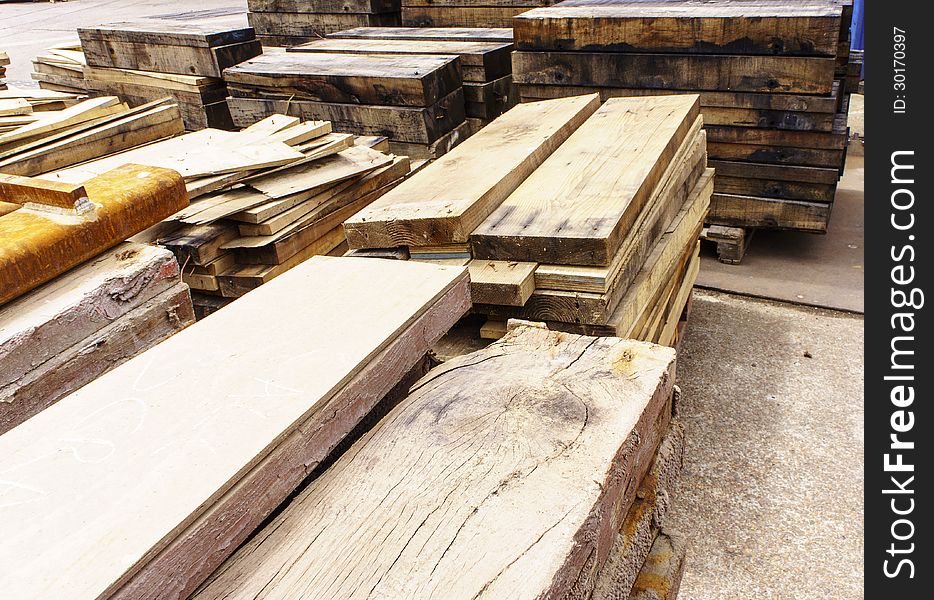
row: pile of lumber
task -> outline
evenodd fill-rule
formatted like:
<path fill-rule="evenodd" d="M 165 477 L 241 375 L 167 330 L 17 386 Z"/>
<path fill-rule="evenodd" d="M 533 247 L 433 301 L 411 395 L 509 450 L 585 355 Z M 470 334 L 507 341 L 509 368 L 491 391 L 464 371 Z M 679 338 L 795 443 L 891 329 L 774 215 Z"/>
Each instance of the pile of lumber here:
<path fill-rule="evenodd" d="M 131 108 L 114 96 L 93 98 L 77 102 L 75 95 L 48 90 L 7 90 L 0 99 L 0 111 L 7 106 L 6 116 L 0 115 L 0 173 L 30 176 L 60 169 L 109 154 L 173 136 L 184 131 L 179 106 L 167 99 Z"/>
<path fill-rule="evenodd" d="M 683 543 L 660 531 L 681 466 L 684 428 L 673 415 L 675 351 L 639 341 L 564 334 L 522 325 L 486 349 L 448 361 L 418 381 L 407 396 L 331 466 L 309 484 L 213 574 L 192 596 L 193 600 L 218 600 L 228 598 L 427 598 L 436 596 L 448 599 L 505 598 L 674 599 L 683 565 Z"/>
<path fill-rule="evenodd" d="M 178 266 L 174 256 L 167 250 L 148 245 L 124 243 L 105 252 L 0 308 L 0 434 L 4 433 L 105 372 L 179 331 L 195 320 L 187 286 L 180 282 Z"/>
<path fill-rule="evenodd" d="M 385 138 L 367 138 L 331 132 L 331 123 L 317 121 L 301 122 L 299 118 L 275 115 L 238 133 L 204 130 L 139 149 L 130 159 L 147 164 L 166 164 L 183 161 L 190 194 L 194 197 L 189 207 L 173 215 L 151 233 L 149 239 L 173 251 L 182 268 L 182 278 L 195 292 L 196 307 L 200 317 L 278 276 L 312 256 L 344 252 L 342 221 L 397 185 L 411 171 L 408 157 L 390 155 Z M 204 158 L 201 166 L 191 159 L 194 153 L 230 155 L 236 151 L 241 156 L 224 164 Z M 98 168 L 92 163 L 54 175 L 59 178 L 73 179 Z M 128 159 L 119 155 L 100 161 L 104 163 Z"/>
<path fill-rule="evenodd" d="M 414 260 L 468 265 L 471 275 L 474 310 L 500 322 L 512 317 L 548 322 L 551 328 L 602 335 L 614 335 L 676 345 L 698 268 L 698 240 L 713 188 L 713 174 L 706 164 L 706 145 L 696 94 L 611 99 L 601 106 L 597 95 L 582 96 L 520 104 L 345 223 L 349 247 L 359 250 L 405 246 L 404 253 Z"/>
<path fill-rule="evenodd" d="M 465 113 L 468 119 L 479 119 L 474 128 L 478 128 L 516 104 L 519 98 L 512 83 L 510 54 L 512 50 L 511 34 L 507 37 L 485 29 L 461 28 L 459 39 L 437 39 L 437 30 L 414 28 L 392 28 L 389 36 L 382 33 L 381 28 L 363 28 L 330 34 L 326 39 L 314 41 L 288 49 L 294 52 L 318 52 L 352 54 L 396 55 L 452 55 L 459 56 L 465 101 Z"/>
<path fill-rule="evenodd" d="M 465 106 L 460 60 L 458 56 L 415 54 L 346 54 L 331 52 L 279 52 L 268 53 L 225 70 L 225 78 L 230 94 L 228 103 L 235 126 L 244 127 L 273 114 L 295 115 L 307 120 L 328 120 L 336 130 L 362 135 L 387 136 L 395 153 L 417 158 L 432 158 L 443 153 L 466 135 Z"/>
<path fill-rule="evenodd" d="M 8 89 L 4 80 L 6 75 L 6 68 L 10 63 L 9 57 L 5 51 L 0 50 L 0 91 Z"/>
<path fill-rule="evenodd" d="M 18 598 L 186 598 L 241 544 L 428 351 L 429 347 L 470 307 L 466 269 L 383 260 L 318 257 L 206 319 L 200 321 L 105 374 L 0 437 L 0 464 L 6 491 L 0 512 L 5 531 L 0 560 L 18 567 L 0 571 L 0 585 L 7 596 Z"/>
<path fill-rule="evenodd" d="M 170 96 L 179 106 L 186 129 L 195 130 L 207 127 L 229 129 L 233 128 L 226 102 L 227 91 L 222 76 L 223 69 L 260 54 L 263 50 L 251 27 L 151 19 L 117 23 L 78 30 L 86 64 L 83 75 L 88 91 L 94 95 L 117 95 L 134 106 Z"/>
<path fill-rule="evenodd" d="M 39 88 L 67 93 L 85 95 L 87 87 L 84 80 L 84 71 L 85 59 L 79 43 L 71 43 L 54 46 L 47 49 L 45 54 L 37 56 L 32 62 L 33 68 L 31 78 L 38 82 Z"/>
<path fill-rule="evenodd" d="M 401 17 L 403 25 L 409 27 L 460 27 L 505 28 L 512 27 L 512 18 L 532 8 L 552 5 L 558 0 L 401 0 Z"/>
<path fill-rule="evenodd" d="M 249 24 L 256 30 L 257 37 L 265 46 L 288 47 L 320 38 L 327 34 L 350 28 L 373 26 L 396 26 L 400 24 L 400 0 L 247 0 Z"/>
<path fill-rule="evenodd" d="M 708 223 L 739 227 L 762 227 L 825 232 L 846 153 L 847 70 L 850 0 L 809 0 L 792 4 L 777 0 L 742 2 L 730 0 L 567 0 L 555 6 L 532 10 L 515 18 L 514 78 L 523 101 L 599 92 L 602 97 L 699 93 L 709 144 L 709 156 L 717 174 Z"/>

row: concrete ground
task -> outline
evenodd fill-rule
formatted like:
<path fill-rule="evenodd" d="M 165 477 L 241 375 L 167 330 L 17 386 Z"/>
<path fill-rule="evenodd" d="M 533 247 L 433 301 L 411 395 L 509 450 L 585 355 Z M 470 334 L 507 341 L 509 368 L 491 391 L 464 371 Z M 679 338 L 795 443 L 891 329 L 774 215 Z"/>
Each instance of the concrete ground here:
<path fill-rule="evenodd" d="M 688 600 L 849 599 L 862 597 L 863 319 L 857 314 L 863 311 L 863 158 L 851 155 L 838 195 L 828 235 L 758 232 L 745 262 L 737 266 L 720 265 L 706 247 L 699 284 L 716 291 L 696 290 L 694 314 L 679 360 L 678 380 L 684 392 L 681 413 L 687 425 L 688 446 L 683 482 L 673 503 L 672 526 L 690 537 L 692 545 L 680 597 Z M 110 21 L 198 10 L 227 15 L 245 10 L 245 0 L 74 0 L 54 3 L 0 3 L 0 48 L 9 52 L 8 83 L 29 86 L 30 60 L 47 46 L 76 39 L 75 27 Z M 862 131 L 861 97 L 852 106 L 860 115 L 851 121 Z M 803 307 L 794 303 L 844 310 L 840 312 Z"/>

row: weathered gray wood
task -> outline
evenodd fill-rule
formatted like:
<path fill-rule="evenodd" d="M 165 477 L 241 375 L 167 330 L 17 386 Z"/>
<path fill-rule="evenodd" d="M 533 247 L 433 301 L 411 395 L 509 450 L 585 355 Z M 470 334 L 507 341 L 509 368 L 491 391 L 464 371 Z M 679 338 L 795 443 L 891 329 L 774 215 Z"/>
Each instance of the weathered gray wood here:
<path fill-rule="evenodd" d="M 247 6 L 250 12 L 284 13 L 300 13 L 304 12 L 322 14 L 372 14 L 392 12 L 399 12 L 401 4 L 399 0 L 258 0 L 247 0 Z"/>
<path fill-rule="evenodd" d="M 482 41 L 511 43 L 513 39 L 513 32 L 511 26 L 504 28 L 450 27 L 431 28 L 427 27 L 359 27 L 329 34 L 325 37 L 332 38 L 358 38 L 392 40 L 397 39 L 422 40 L 457 41 Z"/>
<path fill-rule="evenodd" d="M 711 200 L 711 206 L 707 219 L 708 223 L 740 227 L 758 227 L 774 229 L 788 229 L 821 233 L 826 233 L 832 207 L 830 203 L 784 200 L 728 194 L 714 194 Z"/>
<path fill-rule="evenodd" d="M 256 38 L 253 30 L 248 27 L 236 27 L 218 26 L 210 23 L 191 20 L 183 21 L 163 19 L 137 19 L 137 20 L 112 23 L 93 27 L 78 27 L 78 33 L 80 40 L 101 40 L 159 45 L 174 45 L 209 48 L 251 41 Z"/>
<path fill-rule="evenodd" d="M 82 48 L 88 65 L 98 67 L 112 67 L 145 71 L 198 75 L 221 78 L 224 69 L 261 54 L 262 50 L 260 41 L 254 40 L 207 48 L 193 46 L 153 44 L 142 42 L 118 41 L 95 39 L 82 39 Z"/>
<path fill-rule="evenodd" d="M 200 600 L 236 597 L 296 598 L 319 594 L 331 597 L 427 597 L 436 591 L 451 599 L 489 598 L 587 597 L 593 585 L 588 574 L 601 568 L 668 423 L 675 353 L 670 349 L 628 340 L 565 335 L 534 327 L 518 327 L 486 349 L 448 361 L 415 384 L 407 397 L 217 572 L 193 597 Z"/>
<path fill-rule="evenodd" d="M 710 158 L 715 160 L 736 161 L 782 165 L 790 165 L 838 169 L 842 166 L 845 159 L 845 149 L 833 150 L 770 145 L 766 144 L 758 144 L 710 142 L 708 148 Z"/>
<path fill-rule="evenodd" d="M 442 55 L 359 55 L 332 53 L 298 52 L 265 54 L 226 70 L 225 77 L 233 96 L 304 100 L 343 103 L 422 107 L 430 106 L 459 89 L 462 84 L 459 62 L 456 56 Z"/>
<path fill-rule="evenodd" d="M 513 77 L 517 84 L 573 85 L 611 87 L 754 92 L 828 94 L 832 91 L 834 62 L 831 58 L 714 55 L 626 54 L 583 52 L 518 52 L 513 53 Z"/>
<path fill-rule="evenodd" d="M 364 14 L 343 13 L 339 14 L 280 12 L 275 13 L 255 12 L 248 12 L 248 19 L 260 38 L 271 36 L 282 45 L 293 45 L 310 41 L 331 33 L 350 28 L 393 26 L 399 25 L 399 17 L 398 13 Z"/>
<path fill-rule="evenodd" d="M 278 100 L 228 97 L 228 104 L 234 124 L 239 127 L 247 126 L 273 114 L 285 114 L 298 116 L 304 120 L 326 120 L 331 122 L 335 130 L 360 135 L 386 136 L 389 140 L 425 144 L 431 144 L 465 121 L 465 107 L 463 99 L 463 90 L 459 88 L 432 106 L 425 108 L 350 104 L 296 100 Z"/>
<path fill-rule="evenodd" d="M 403 6 L 401 10 L 402 25 L 409 27 L 425 27 L 434 28 L 457 27 L 480 28 L 504 28 L 511 27 L 513 17 L 528 10 L 528 6 L 511 7 L 438 7 Z"/>

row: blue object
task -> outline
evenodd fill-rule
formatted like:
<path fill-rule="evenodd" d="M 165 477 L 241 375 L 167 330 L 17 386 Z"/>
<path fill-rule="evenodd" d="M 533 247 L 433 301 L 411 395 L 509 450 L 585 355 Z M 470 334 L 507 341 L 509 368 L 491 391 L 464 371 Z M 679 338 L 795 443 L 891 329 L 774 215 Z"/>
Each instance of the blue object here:
<path fill-rule="evenodd" d="M 864 0 L 855 0 L 852 20 L 850 28 L 851 34 L 851 49 L 860 50 L 864 50 Z M 861 68 L 860 78 L 864 80 L 865 59 Z"/>

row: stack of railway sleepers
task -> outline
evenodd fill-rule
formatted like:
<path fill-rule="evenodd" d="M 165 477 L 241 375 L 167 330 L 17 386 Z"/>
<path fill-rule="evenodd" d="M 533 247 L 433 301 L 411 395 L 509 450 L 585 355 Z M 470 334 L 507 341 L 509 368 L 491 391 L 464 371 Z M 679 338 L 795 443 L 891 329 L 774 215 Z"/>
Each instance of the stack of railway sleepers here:
<path fill-rule="evenodd" d="M 85 64 L 83 54 L 79 43 L 69 43 L 55 46 L 47 49 L 44 54 L 38 56 L 32 61 L 33 69 L 31 76 L 33 80 L 38 82 L 39 88 L 68 93 L 82 94 L 86 92 L 83 70 Z"/>
<path fill-rule="evenodd" d="M 169 251 L 149 245 L 125 243 L 96 257 L 0 308 L 0 434 L 4 433 L 110 369 L 177 332 L 194 321 L 193 309 L 187 286 L 180 282 L 177 262 Z"/>
<path fill-rule="evenodd" d="M 287 47 L 311 41 L 333 32 L 356 27 L 379 26 L 398 26 L 400 22 L 400 0 L 247 0 L 249 24 L 256 30 L 257 38 L 266 46 Z"/>
<path fill-rule="evenodd" d="M 87 87 L 95 95 L 117 95 L 134 105 L 170 96 L 179 104 L 187 130 L 195 130 L 207 127 L 231 129 L 232 124 L 226 102 L 227 91 L 222 78 L 223 69 L 260 54 L 263 50 L 252 28 L 246 27 L 153 19 L 137 20 L 78 30 L 85 61 L 84 77 Z"/>
<path fill-rule="evenodd" d="M 512 26 L 512 18 L 532 8 L 552 5 L 558 0 L 401 0 L 401 16 L 403 25 L 409 27 L 462 27 L 507 28 Z"/>
<path fill-rule="evenodd" d="M 571 335 L 520 325 L 488 348 L 450 360 L 415 383 L 409 394 L 338 460 L 303 489 L 259 532 L 216 570 L 193 596 L 193 600 L 258 597 L 283 599 L 324 592 L 328 597 L 345 598 L 362 588 L 375 598 L 427 598 L 437 591 L 452 600 L 479 598 L 639 598 L 645 588 L 662 586 L 663 579 L 677 585 L 677 574 L 660 567 L 668 561 L 662 547 L 669 538 L 656 525 L 664 519 L 668 491 L 680 468 L 683 428 L 672 416 L 675 353 L 671 349 L 632 340 Z"/>
<path fill-rule="evenodd" d="M 466 269 L 371 259 L 318 257 L 110 371 L 0 437 L 0 469 L 19 500 L 0 505 L 4 534 L 0 560 L 30 556 L 16 568 L 0 571 L 3 593 L 19 598 L 185 598 L 259 526 L 314 468 L 426 354 L 429 348 L 470 306 Z"/>
<path fill-rule="evenodd" d="M 669 344 L 677 343 L 680 318 L 687 304 L 698 267 L 698 240 L 713 188 L 713 174 L 706 164 L 706 144 L 696 94 L 610 99 L 600 109 L 597 95 L 522 104 L 502 115 L 477 134 L 345 223 L 349 246 L 354 249 L 405 246 L 411 259 L 470 265 L 474 311 L 502 321 L 513 317 L 547 322 L 551 328 L 602 335 L 616 335 Z"/>
<path fill-rule="evenodd" d="M 244 127 L 274 113 L 295 115 L 307 120 L 329 120 L 336 130 L 362 135 L 387 136 L 394 152 L 412 157 L 433 157 L 441 153 L 466 134 L 464 91 L 462 83 L 460 58 L 448 55 L 412 55 L 350 54 L 307 52 L 272 52 L 225 70 L 225 78 L 231 95 L 228 102 L 236 126 Z"/>
<path fill-rule="evenodd" d="M 838 76 L 839 49 L 848 45 L 840 41 L 848 27 L 843 3 L 835 0 L 809 0 L 791 5 L 773 0 L 750 2 L 727 0 L 568 0 L 553 7 L 531 10 L 515 19 L 514 79 L 524 101 L 597 91 L 604 97 L 688 93 L 700 93 L 711 165 L 718 170 L 708 223 L 741 227 L 763 227 L 826 232 L 836 187 L 844 163 L 846 148 L 845 81 Z"/>
<path fill-rule="evenodd" d="M 442 40 L 418 37 L 419 28 L 409 28 L 411 39 L 383 39 L 378 28 L 373 28 L 375 37 L 368 37 L 355 31 L 349 33 L 339 32 L 332 34 L 326 39 L 311 42 L 289 49 L 296 52 L 329 52 L 363 54 L 434 54 L 455 55 L 460 57 L 467 118 L 479 119 L 483 125 L 517 103 L 518 95 L 514 90 L 511 75 L 511 42 L 463 40 Z"/>

